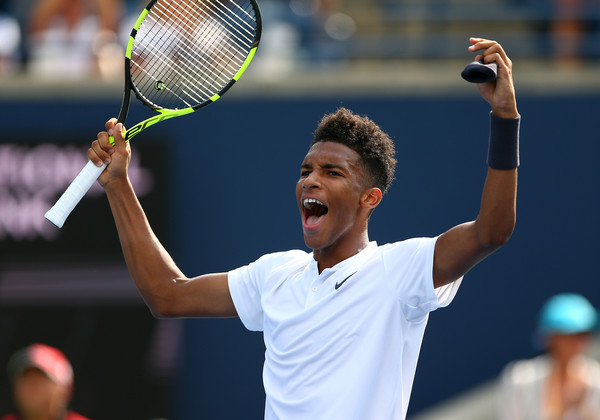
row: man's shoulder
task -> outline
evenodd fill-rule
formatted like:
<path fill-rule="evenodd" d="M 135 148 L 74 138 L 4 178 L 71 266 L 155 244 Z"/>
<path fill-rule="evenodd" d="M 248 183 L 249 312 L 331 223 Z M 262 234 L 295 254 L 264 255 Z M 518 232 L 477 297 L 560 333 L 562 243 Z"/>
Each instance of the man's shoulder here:
<path fill-rule="evenodd" d="M 438 237 L 414 237 L 395 242 L 387 243 L 377 246 L 377 252 L 384 254 L 391 253 L 410 254 L 420 250 L 426 249 L 430 247 L 434 246 L 435 242 L 437 241 Z"/>
<path fill-rule="evenodd" d="M 229 272 L 230 280 L 237 277 L 243 273 L 249 274 L 252 273 L 260 278 L 270 277 L 274 274 L 279 273 L 293 272 L 304 269 L 307 265 L 311 263 L 312 258 L 312 254 L 301 250 L 290 250 L 265 254 L 250 264 L 238 268 Z"/>
<path fill-rule="evenodd" d="M 283 251 L 266 254 L 260 257 L 256 262 L 273 264 L 277 266 L 284 264 L 291 263 L 297 263 L 306 264 L 306 262 L 311 260 L 313 254 L 302 250 L 295 249 L 293 250 Z"/>

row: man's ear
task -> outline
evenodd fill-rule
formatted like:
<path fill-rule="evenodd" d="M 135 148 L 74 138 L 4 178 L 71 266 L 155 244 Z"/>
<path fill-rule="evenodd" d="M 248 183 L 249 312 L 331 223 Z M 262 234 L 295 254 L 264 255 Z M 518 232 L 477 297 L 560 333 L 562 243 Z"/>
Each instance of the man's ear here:
<path fill-rule="evenodd" d="M 371 209 L 371 210 L 378 206 L 381 201 L 383 196 L 382 192 L 379 188 L 374 187 L 372 188 L 366 189 L 361 198 L 361 206 L 365 208 Z"/>

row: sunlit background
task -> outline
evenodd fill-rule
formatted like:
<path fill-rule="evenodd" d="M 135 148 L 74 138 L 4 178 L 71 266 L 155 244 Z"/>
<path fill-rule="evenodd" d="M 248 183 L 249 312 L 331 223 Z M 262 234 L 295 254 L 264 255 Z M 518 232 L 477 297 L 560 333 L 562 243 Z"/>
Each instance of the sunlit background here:
<path fill-rule="evenodd" d="M 371 221 L 371 239 L 383 243 L 415 236 L 433 236 L 476 216 L 485 172 L 489 107 L 479 96 L 476 87 L 460 79 L 460 70 L 475 57 L 467 51 L 469 35 L 499 40 L 514 62 L 514 78 L 522 117 L 520 187 L 517 229 L 508 245 L 468 274 L 453 304 L 432 314 L 425 336 L 409 409 L 409 420 L 493 419 L 493 388 L 499 372 L 510 360 L 533 357 L 541 351 L 531 344 L 537 311 L 546 299 L 557 292 L 578 292 L 600 308 L 597 267 L 600 203 L 598 116 L 600 112 L 600 0 L 259 0 L 263 16 L 263 38 L 251 68 L 221 100 L 195 114 L 158 124 L 135 138 L 131 177 L 156 233 L 188 276 L 232 269 L 248 263 L 268 252 L 304 247 L 293 192 L 299 166 L 320 116 L 342 105 L 369 116 L 396 140 L 400 162 L 396 182 Z M 145 2 L 116 0 L 0 0 L 0 365 L 0 415 L 14 411 L 4 367 L 12 352 L 33 342 L 44 342 L 62 349 L 74 365 L 76 386 L 71 407 L 94 420 L 171 419 L 262 419 L 264 403 L 261 375 L 264 348 L 261 335 L 246 331 L 238 320 L 156 320 L 149 313 L 128 276 L 108 206 L 100 188 L 93 188 L 60 231 L 42 217 L 86 162 L 86 150 L 107 119 L 118 114 L 123 86 L 123 53 L 128 35 Z M 150 114 L 140 105 L 132 102 L 129 124 Z M 597 341 L 589 351 L 598 357 Z"/>

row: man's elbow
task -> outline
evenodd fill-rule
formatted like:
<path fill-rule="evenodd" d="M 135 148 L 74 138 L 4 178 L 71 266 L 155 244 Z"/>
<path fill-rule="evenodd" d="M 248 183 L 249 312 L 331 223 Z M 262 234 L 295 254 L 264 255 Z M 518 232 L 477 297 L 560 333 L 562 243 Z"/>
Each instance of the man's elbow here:
<path fill-rule="evenodd" d="M 149 308 L 154 318 L 160 319 L 179 318 L 183 315 L 177 309 L 177 308 L 172 305 L 160 304 L 162 305 L 148 305 Z"/>
<path fill-rule="evenodd" d="M 495 234 L 488 239 L 487 246 L 494 248 L 499 248 L 506 244 L 508 242 L 512 235 L 513 230 Z"/>
<path fill-rule="evenodd" d="M 157 319 L 165 319 L 170 318 L 168 311 L 166 311 L 155 306 L 152 306 L 148 305 L 148 306 L 153 317 Z"/>
<path fill-rule="evenodd" d="M 504 223 L 493 226 L 493 228 L 487 229 L 480 235 L 480 241 L 482 245 L 486 248 L 490 248 L 495 249 L 499 248 L 508 242 L 512 235 L 516 224 L 516 219 L 514 216 L 512 219 Z"/>
<path fill-rule="evenodd" d="M 167 300 L 159 298 L 152 299 L 144 298 L 145 302 L 151 313 L 154 318 L 160 319 L 175 318 L 179 316 L 174 305 Z"/>

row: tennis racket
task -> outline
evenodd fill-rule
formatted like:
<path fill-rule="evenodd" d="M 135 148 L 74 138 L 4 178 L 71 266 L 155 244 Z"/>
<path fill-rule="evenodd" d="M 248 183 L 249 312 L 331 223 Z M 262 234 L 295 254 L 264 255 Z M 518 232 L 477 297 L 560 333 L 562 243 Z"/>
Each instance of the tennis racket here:
<path fill-rule="evenodd" d="M 143 104 L 159 113 L 129 128 L 124 134 L 126 142 L 148 127 L 164 120 L 188 114 L 216 101 L 241 77 L 254 56 L 260 41 L 262 22 L 259 8 L 255 0 L 151 0 L 138 18 L 131 33 L 125 55 L 125 88 L 118 122 L 124 123 L 129 109 L 131 90 Z M 45 214 L 46 218 L 60 228 L 68 216 L 107 166 L 99 167 L 89 161 L 52 208 Z"/>

